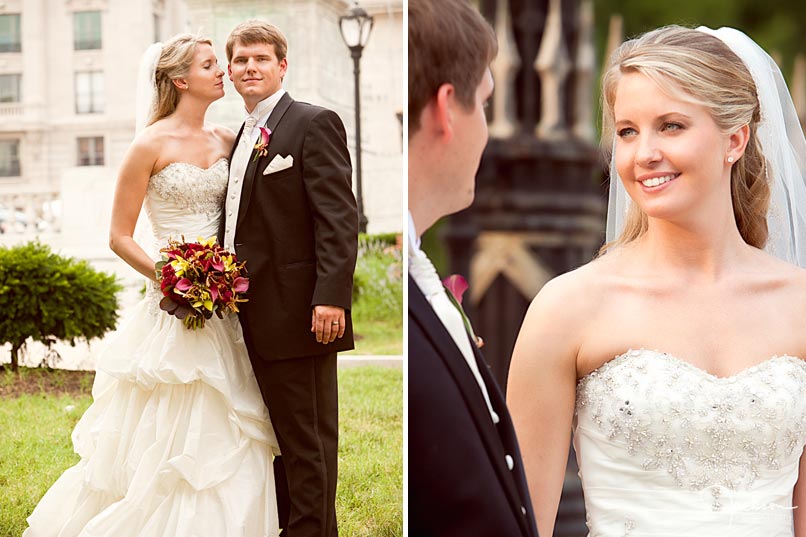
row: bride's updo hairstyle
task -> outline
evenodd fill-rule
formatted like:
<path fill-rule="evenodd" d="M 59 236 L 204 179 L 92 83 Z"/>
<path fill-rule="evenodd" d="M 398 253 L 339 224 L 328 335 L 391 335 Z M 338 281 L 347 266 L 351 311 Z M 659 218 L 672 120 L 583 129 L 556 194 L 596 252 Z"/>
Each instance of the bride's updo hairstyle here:
<path fill-rule="evenodd" d="M 198 44 L 204 44 L 213 45 L 211 40 L 190 34 L 179 34 L 168 41 L 164 44 L 155 71 L 156 95 L 156 104 L 154 112 L 148 123 L 148 126 L 159 120 L 170 115 L 176 109 L 179 99 L 179 92 L 172 81 L 186 76 L 190 69 Z"/>
<path fill-rule="evenodd" d="M 707 109 L 718 127 L 724 133 L 731 133 L 745 125 L 749 125 L 749 139 L 744 155 L 733 164 L 731 172 L 732 205 L 737 226 L 745 242 L 757 248 L 764 248 L 768 237 L 767 215 L 771 190 L 766 179 L 766 163 L 757 134 L 760 117 L 760 108 L 755 84 L 751 74 L 738 56 L 718 38 L 697 30 L 676 26 L 668 26 L 644 34 L 621 45 L 611 56 L 602 78 L 603 144 L 607 153 L 611 151 L 614 138 L 614 108 L 617 86 L 623 74 L 636 72 L 647 76 L 671 97 L 703 106 Z M 623 231 L 617 239 L 603 246 L 600 253 L 612 247 L 626 244 L 642 236 L 647 231 L 648 219 L 635 202 L 630 204 Z"/>

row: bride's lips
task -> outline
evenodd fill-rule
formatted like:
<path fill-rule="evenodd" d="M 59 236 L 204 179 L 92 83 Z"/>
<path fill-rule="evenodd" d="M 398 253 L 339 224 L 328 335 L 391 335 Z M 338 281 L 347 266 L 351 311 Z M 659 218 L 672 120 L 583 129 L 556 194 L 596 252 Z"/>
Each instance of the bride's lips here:
<path fill-rule="evenodd" d="M 639 176 L 636 180 L 641 186 L 644 191 L 651 192 L 656 192 L 666 188 L 668 185 L 680 176 L 680 172 L 658 172 Z"/>

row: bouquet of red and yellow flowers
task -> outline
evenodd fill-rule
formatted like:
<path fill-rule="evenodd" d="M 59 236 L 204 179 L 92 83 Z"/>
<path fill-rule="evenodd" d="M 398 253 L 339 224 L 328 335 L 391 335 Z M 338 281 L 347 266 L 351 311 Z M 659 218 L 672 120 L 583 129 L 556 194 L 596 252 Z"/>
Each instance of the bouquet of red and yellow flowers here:
<path fill-rule="evenodd" d="M 167 247 L 159 251 L 164 254 L 162 260 L 156 264 L 157 275 L 164 298 L 160 301 L 160 308 L 182 320 L 188 329 L 203 328 L 206 320 L 211 318 L 214 312 L 221 319 L 226 312 L 238 313 L 238 303 L 247 301 L 244 295 L 249 286 L 249 281 L 245 274 L 244 262 L 239 263 L 235 255 L 217 244 L 215 238 L 204 240 L 200 237 L 197 242 L 185 242 L 182 236 L 182 242 L 170 240 Z"/>

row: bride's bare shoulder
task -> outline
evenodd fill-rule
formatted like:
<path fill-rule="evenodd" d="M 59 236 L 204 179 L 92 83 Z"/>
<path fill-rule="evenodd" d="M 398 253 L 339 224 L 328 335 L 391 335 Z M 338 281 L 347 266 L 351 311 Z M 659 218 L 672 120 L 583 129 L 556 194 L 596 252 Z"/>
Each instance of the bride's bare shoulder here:
<path fill-rule="evenodd" d="M 546 283 L 534 298 L 530 306 L 526 321 L 527 323 L 542 324 L 548 323 L 555 328 L 563 326 L 570 330 L 574 330 L 593 314 L 611 288 L 610 281 L 612 277 L 610 271 L 617 269 L 613 257 L 603 256 L 575 269 L 557 276 Z"/>
<path fill-rule="evenodd" d="M 571 299 L 578 299 L 583 303 L 588 302 L 611 289 L 622 272 L 623 256 L 619 251 L 595 258 L 591 261 L 575 269 L 557 276 L 548 282 L 538 294 L 536 299 L 542 300 L 563 301 Z"/>
<path fill-rule="evenodd" d="M 806 297 L 806 270 L 794 264 L 780 259 L 764 251 L 757 250 L 754 256 L 748 260 L 742 272 L 749 276 L 749 280 L 754 287 L 773 290 L 784 290 L 788 293 L 794 293 Z"/>
<path fill-rule="evenodd" d="M 153 150 L 164 146 L 165 143 L 177 138 L 176 134 L 170 127 L 166 119 L 162 119 L 146 127 L 136 135 L 131 146 L 138 149 L 149 149 Z"/>

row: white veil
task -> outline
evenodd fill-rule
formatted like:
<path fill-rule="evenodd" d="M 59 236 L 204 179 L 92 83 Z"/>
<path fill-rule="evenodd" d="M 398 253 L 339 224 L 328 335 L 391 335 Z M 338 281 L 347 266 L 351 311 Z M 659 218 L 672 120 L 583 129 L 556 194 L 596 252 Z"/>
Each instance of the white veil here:
<path fill-rule="evenodd" d="M 136 92 L 136 114 L 135 135 L 139 134 L 147 125 L 154 112 L 156 111 L 157 99 L 157 92 L 155 74 L 157 64 L 163 48 L 163 44 L 158 42 L 151 45 L 147 48 L 142 57 L 138 73 Z"/>
<path fill-rule="evenodd" d="M 769 232 L 769 238 L 765 250 L 779 258 L 802 267 L 806 267 L 806 140 L 800 126 L 796 111 L 784 79 L 777 65 L 768 54 L 743 32 L 730 28 L 711 29 L 700 26 L 697 30 L 713 35 L 726 44 L 743 62 L 754 79 L 757 89 L 761 112 L 761 120 L 757 132 L 763 153 L 767 161 L 771 196 L 767 219 Z M 615 168 L 615 142 L 610 167 L 610 186 L 606 236 L 607 241 L 614 240 L 621 233 L 631 200 L 626 192 Z"/>
<path fill-rule="evenodd" d="M 149 46 L 142 56 L 137 78 L 135 112 L 135 138 L 147 127 L 153 115 L 156 111 L 157 101 L 157 91 L 155 75 L 157 64 L 163 48 L 163 44 L 158 42 Z M 159 255 L 159 246 L 156 242 L 150 220 L 147 214 L 145 199 L 140 211 L 133 236 L 134 241 L 150 256 L 155 260 Z"/>

